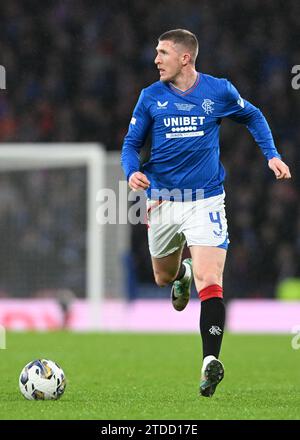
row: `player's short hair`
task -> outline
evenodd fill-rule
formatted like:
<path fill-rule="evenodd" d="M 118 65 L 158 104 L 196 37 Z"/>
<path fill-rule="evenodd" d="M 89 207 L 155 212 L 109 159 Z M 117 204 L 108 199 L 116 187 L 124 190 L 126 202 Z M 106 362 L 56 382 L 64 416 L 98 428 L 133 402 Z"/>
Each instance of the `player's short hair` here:
<path fill-rule="evenodd" d="M 180 44 L 187 48 L 190 51 L 192 62 L 195 63 L 198 53 L 199 45 L 196 35 L 191 32 L 187 30 L 183 29 L 175 29 L 166 32 L 159 36 L 158 41 L 163 41 L 167 40 L 175 43 Z"/>

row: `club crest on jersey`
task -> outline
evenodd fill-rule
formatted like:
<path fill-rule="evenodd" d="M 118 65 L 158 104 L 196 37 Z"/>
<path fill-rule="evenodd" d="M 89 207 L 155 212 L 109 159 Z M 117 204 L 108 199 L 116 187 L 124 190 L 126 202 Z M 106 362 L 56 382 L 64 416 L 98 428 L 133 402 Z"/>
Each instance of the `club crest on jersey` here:
<path fill-rule="evenodd" d="M 202 105 L 202 107 L 205 113 L 208 114 L 212 113 L 214 110 L 213 105 L 214 107 L 214 102 L 212 100 L 208 99 L 204 99 Z"/>
<path fill-rule="evenodd" d="M 163 103 L 162 103 L 159 101 L 157 101 L 157 109 L 167 109 L 168 101 L 166 101 Z"/>

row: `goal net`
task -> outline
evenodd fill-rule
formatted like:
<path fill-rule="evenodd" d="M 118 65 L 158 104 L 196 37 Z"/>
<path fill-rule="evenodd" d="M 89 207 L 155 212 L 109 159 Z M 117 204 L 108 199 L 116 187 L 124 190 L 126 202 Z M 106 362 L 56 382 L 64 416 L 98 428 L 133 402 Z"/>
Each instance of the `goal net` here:
<path fill-rule="evenodd" d="M 122 265 L 122 256 L 128 247 L 129 236 L 126 225 L 102 225 L 97 222 L 97 192 L 103 188 L 116 188 L 122 177 L 118 153 L 107 154 L 102 145 L 92 144 L 2 144 L 0 151 L 0 209 L 1 231 L 0 268 L 0 296 L 21 298 L 51 296 L 63 291 L 73 292 L 76 298 L 87 298 L 89 304 L 91 328 L 101 328 L 101 304 L 105 297 L 115 297 L 124 295 Z"/>

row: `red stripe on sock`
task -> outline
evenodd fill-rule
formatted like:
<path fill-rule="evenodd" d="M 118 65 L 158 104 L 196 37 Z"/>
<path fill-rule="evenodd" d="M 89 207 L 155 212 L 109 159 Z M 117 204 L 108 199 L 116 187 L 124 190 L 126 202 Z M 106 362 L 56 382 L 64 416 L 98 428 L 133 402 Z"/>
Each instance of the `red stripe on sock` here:
<path fill-rule="evenodd" d="M 201 301 L 205 301 L 206 300 L 214 297 L 223 298 L 223 288 L 220 286 L 216 284 L 215 285 L 211 285 L 201 290 L 200 291 L 198 295 Z"/>

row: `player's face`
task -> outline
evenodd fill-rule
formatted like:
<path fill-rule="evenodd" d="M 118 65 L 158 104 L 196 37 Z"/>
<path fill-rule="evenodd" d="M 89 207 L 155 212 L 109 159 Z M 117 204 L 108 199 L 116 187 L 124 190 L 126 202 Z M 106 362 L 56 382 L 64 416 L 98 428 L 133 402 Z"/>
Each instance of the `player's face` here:
<path fill-rule="evenodd" d="M 161 81 L 165 81 L 169 82 L 174 80 L 180 74 L 182 67 L 182 61 L 181 63 L 182 55 L 180 52 L 179 47 L 171 41 L 166 40 L 164 41 L 159 41 L 157 48 L 156 46 L 157 55 L 154 61 L 160 73 L 160 77 Z"/>

